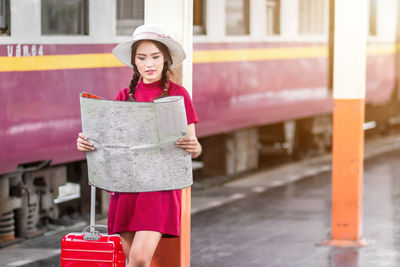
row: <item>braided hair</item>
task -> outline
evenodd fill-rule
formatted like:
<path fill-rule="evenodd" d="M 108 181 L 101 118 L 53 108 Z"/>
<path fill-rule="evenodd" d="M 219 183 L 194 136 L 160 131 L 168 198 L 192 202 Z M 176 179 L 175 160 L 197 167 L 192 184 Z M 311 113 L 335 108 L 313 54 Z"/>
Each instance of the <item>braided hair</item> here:
<path fill-rule="evenodd" d="M 163 97 L 168 96 L 168 85 L 170 77 L 173 73 L 170 67 L 172 63 L 172 59 L 168 49 L 163 43 L 157 41 L 151 40 L 152 43 L 160 50 L 163 55 L 165 60 L 161 76 L 161 82 L 163 89 L 163 93 L 158 96 L 154 98 L 157 99 Z M 131 62 L 133 66 L 133 76 L 129 86 L 129 98 L 131 101 L 135 101 L 134 95 L 135 93 L 137 84 L 140 80 L 141 76 L 135 64 L 135 57 L 137 48 L 139 44 L 147 40 L 142 40 L 136 42 L 132 44 L 131 52 Z"/>

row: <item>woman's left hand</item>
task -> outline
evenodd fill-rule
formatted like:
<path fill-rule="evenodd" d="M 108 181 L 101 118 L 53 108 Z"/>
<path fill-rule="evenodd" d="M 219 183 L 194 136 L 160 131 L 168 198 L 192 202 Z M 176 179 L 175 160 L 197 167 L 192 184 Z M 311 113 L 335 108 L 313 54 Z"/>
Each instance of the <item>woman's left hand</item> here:
<path fill-rule="evenodd" d="M 196 158 L 197 157 L 201 154 L 202 150 L 202 148 L 200 144 L 195 136 L 190 136 L 188 137 L 182 138 L 177 141 L 176 144 L 179 147 L 190 153 L 191 153 L 192 158 Z"/>

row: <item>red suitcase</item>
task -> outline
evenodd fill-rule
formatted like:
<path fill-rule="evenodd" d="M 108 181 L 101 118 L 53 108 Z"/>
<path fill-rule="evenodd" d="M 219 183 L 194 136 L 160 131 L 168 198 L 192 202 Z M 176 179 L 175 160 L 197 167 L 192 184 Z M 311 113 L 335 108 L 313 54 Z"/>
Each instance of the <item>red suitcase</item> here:
<path fill-rule="evenodd" d="M 111 235 L 100 233 L 94 229 L 101 227 L 107 228 L 103 226 L 94 225 L 94 219 L 95 187 L 92 186 L 91 209 L 91 225 L 85 228 L 82 233 L 70 233 L 64 236 L 61 242 L 61 267 L 95 267 L 125 267 L 125 256 L 122 249 L 121 241 L 119 235 Z M 86 231 L 87 228 L 91 228 L 89 232 Z"/>

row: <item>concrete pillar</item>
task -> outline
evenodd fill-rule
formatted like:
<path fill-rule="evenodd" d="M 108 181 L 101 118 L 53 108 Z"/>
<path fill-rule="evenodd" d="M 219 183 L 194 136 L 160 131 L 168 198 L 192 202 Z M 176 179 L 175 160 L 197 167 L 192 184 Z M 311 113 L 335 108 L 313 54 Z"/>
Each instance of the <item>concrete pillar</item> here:
<path fill-rule="evenodd" d="M 335 14 L 334 40 L 333 93 L 334 98 L 333 129 L 332 186 L 332 225 L 331 240 L 325 244 L 336 246 L 362 246 L 367 244 L 361 240 L 362 234 L 362 209 L 364 142 L 364 133 L 363 129 L 365 101 L 366 63 L 367 17 L 367 1 L 361 0 L 334 0 Z"/>
<path fill-rule="evenodd" d="M 174 71 L 178 79 L 191 95 L 192 91 L 192 68 L 193 24 L 193 0 L 181 1 L 183 0 L 171 0 L 167 1 L 161 0 L 153 0 L 151 1 L 145 1 L 145 24 L 152 24 L 156 25 L 180 43 L 182 44 L 187 56 L 182 65 Z M 175 267 L 177 266 L 186 267 L 190 266 L 190 238 L 191 194 L 191 187 L 181 190 L 182 215 L 181 224 L 181 235 L 179 239 L 162 239 L 153 258 L 152 267 L 160 266 L 165 267 Z"/>

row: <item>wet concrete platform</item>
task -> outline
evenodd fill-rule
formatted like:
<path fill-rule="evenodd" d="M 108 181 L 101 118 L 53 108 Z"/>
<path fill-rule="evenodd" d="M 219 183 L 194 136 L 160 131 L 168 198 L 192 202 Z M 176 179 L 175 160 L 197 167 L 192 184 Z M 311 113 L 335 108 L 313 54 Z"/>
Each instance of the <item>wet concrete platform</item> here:
<path fill-rule="evenodd" d="M 338 248 L 316 246 L 318 242 L 329 239 L 330 229 L 330 156 L 327 155 L 285 165 L 269 170 L 244 175 L 231 182 L 221 184 L 215 181 L 210 183 L 194 184 L 192 191 L 192 218 L 191 267 L 280 266 L 356 267 L 385 266 L 400 266 L 400 137 L 391 137 L 382 140 L 370 141 L 366 146 L 366 158 L 364 178 L 364 208 L 363 237 L 375 243 L 363 248 Z M 0 266 L 59 266 L 60 240 L 65 233 L 78 231 L 84 227 L 85 222 L 73 227 L 58 230 L 39 237 L 28 240 L 0 250 Z M 106 220 L 101 220 L 97 222 L 104 225 Z"/>
<path fill-rule="evenodd" d="M 331 174 L 327 172 L 251 195 L 239 201 L 235 201 L 225 205 L 198 213 L 192 216 L 192 250 L 191 258 L 193 267 L 213 266 L 224 267 L 232 266 L 277 267 L 302 266 L 309 267 L 355 267 L 400 266 L 400 151 L 396 151 L 365 161 L 364 194 L 363 238 L 373 243 L 369 246 L 361 248 L 343 248 L 316 246 L 320 241 L 328 240 L 330 236 L 331 188 L 330 184 Z"/>

